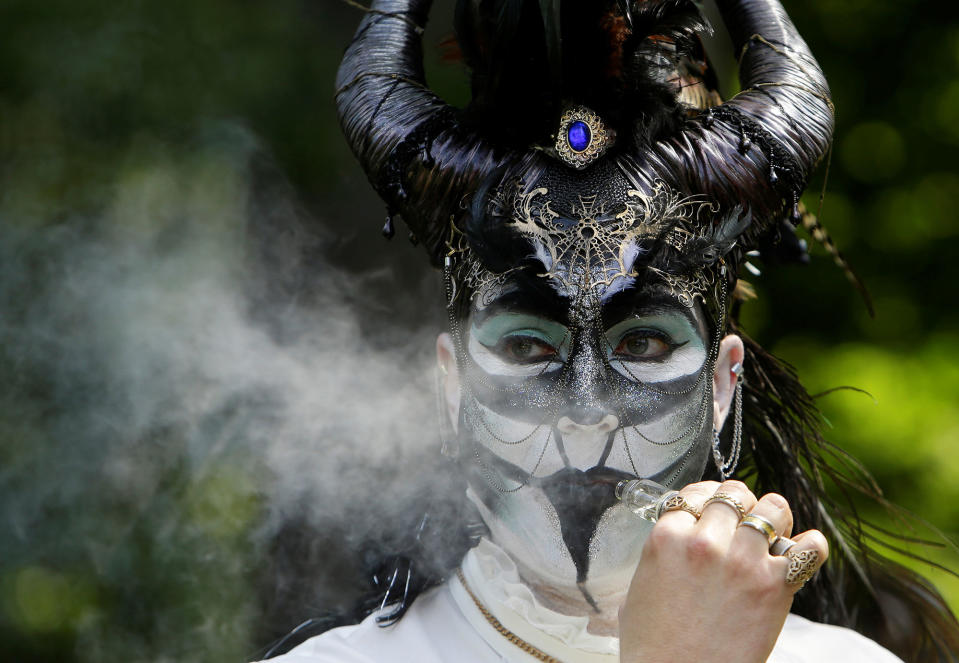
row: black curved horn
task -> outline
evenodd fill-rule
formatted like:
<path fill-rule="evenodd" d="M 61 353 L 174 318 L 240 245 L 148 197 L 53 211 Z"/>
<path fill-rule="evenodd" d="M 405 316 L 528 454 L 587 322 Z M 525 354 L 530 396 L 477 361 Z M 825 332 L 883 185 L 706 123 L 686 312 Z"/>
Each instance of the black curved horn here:
<path fill-rule="evenodd" d="M 684 192 L 706 194 L 724 206 L 748 204 L 755 216 L 768 224 L 781 218 L 785 206 L 793 206 L 814 167 L 821 161 L 830 146 L 834 124 L 833 108 L 824 74 L 778 0 L 718 0 L 718 4 L 737 51 L 741 51 L 740 76 L 742 92 L 718 107 L 705 111 L 677 135 L 653 145 L 651 151 L 638 153 L 635 176 L 646 187 L 660 178 Z"/>
<path fill-rule="evenodd" d="M 401 214 L 416 239 L 424 245 L 435 265 L 441 264 L 449 229 L 450 216 L 460 208 L 464 196 L 477 188 L 480 182 L 502 162 L 503 153 L 494 158 L 493 148 L 474 133 L 462 127 L 455 111 L 427 88 L 423 69 L 421 35 L 433 0 L 377 0 L 368 11 L 345 54 L 338 72 L 336 98 L 341 124 L 348 141 L 374 187 L 387 204 L 389 212 Z"/>

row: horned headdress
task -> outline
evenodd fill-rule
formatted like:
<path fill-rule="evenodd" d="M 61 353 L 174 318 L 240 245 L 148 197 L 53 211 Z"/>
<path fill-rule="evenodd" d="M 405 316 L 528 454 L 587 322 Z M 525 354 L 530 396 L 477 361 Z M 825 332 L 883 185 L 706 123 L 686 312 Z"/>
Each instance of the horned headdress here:
<path fill-rule="evenodd" d="M 624 188 L 646 197 L 663 190 L 706 199 L 722 213 L 738 209 L 752 216 L 745 238 L 723 237 L 746 251 L 781 233 L 783 218 L 798 221 L 797 201 L 810 173 L 829 148 L 833 124 L 832 106 L 823 73 L 776 0 L 726 1 L 719 3 L 740 57 L 741 93 L 719 104 L 696 32 L 707 29 L 692 1 L 660 0 L 585 3 L 461 2 L 457 10 L 457 34 L 463 55 L 473 74 L 473 102 L 466 110 L 453 109 L 430 91 L 425 82 L 420 41 L 430 5 L 429 0 L 388 0 L 376 3 L 348 49 L 338 76 L 337 104 L 348 141 L 391 214 L 399 213 L 437 266 L 446 252 L 451 218 L 461 217 L 479 191 L 488 193 L 504 173 L 521 178 L 533 170 L 548 171 L 555 186 L 571 187 L 586 179 L 622 176 Z M 697 218 L 699 237 L 715 236 L 716 217 Z"/>

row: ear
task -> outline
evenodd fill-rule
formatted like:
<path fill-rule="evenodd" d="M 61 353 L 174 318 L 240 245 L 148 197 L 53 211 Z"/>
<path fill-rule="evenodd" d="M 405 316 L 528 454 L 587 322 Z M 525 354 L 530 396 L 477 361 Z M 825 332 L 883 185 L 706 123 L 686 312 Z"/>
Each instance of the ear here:
<path fill-rule="evenodd" d="M 720 343 L 713 379 L 714 426 L 716 430 L 721 430 L 729 412 L 737 381 L 737 376 L 732 370 L 734 365 L 738 363 L 742 365 L 744 361 L 744 346 L 740 337 L 735 335 L 727 335 Z"/>
<path fill-rule="evenodd" d="M 454 432 L 458 432 L 458 416 L 460 404 L 460 386 L 458 371 L 453 342 L 449 333 L 442 333 L 437 337 L 436 346 L 438 365 L 442 374 L 441 381 L 448 416 Z"/>

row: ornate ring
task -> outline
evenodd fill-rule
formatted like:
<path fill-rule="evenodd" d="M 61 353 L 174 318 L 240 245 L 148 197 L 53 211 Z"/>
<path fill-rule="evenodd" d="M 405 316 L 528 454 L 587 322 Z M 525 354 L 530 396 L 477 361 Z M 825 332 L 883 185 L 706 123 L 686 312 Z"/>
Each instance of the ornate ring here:
<path fill-rule="evenodd" d="M 595 112 L 583 106 L 574 106 L 566 110 L 561 117 L 555 145 L 556 154 L 562 161 L 580 171 L 600 157 L 614 144 L 616 133 L 603 122 Z"/>
<path fill-rule="evenodd" d="M 680 495 L 678 491 L 672 491 L 661 498 L 659 506 L 657 510 L 657 520 L 664 513 L 669 511 L 682 510 L 688 512 L 698 520 L 702 514 L 687 503 L 685 499 Z"/>
<path fill-rule="evenodd" d="M 741 522 L 746 515 L 744 507 L 737 499 L 726 493 L 717 493 L 707 499 L 703 506 L 703 511 L 710 504 L 714 502 L 720 502 L 727 505 L 735 510 Z"/>
<path fill-rule="evenodd" d="M 797 585 L 802 586 L 811 578 L 815 575 L 819 567 L 820 553 L 816 550 L 804 550 L 800 551 L 788 551 L 785 556 L 789 560 L 789 564 L 785 580 L 788 585 Z"/>
<path fill-rule="evenodd" d="M 772 523 L 764 517 L 751 513 L 743 518 L 737 527 L 747 527 L 756 530 L 765 536 L 767 540 L 767 544 L 770 546 L 779 538 Z"/>

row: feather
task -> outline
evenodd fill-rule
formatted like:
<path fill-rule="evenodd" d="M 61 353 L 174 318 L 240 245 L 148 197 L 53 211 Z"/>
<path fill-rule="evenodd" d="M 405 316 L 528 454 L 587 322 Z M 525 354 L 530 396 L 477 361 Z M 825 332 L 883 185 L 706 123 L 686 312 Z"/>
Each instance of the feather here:
<path fill-rule="evenodd" d="M 871 297 L 865 285 L 835 244 L 828 232 L 816 215 L 808 211 L 802 203 L 800 203 L 801 225 L 817 243 L 821 245 L 834 262 L 843 272 L 852 285 L 861 295 L 869 313 L 870 317 L 876 317 Z"/>
<path fill-rule="evenodd" d="M 700 267 L 714 263 L 728 253 L 752 223 L 752 213 L 741 206 L 736 206 L 730 212 L 713 224 L 709 232 L 697 236 L 687 244 L 684 251 L 688 260 L 695 263 Z"/>
<path fill-rule="evenodd" d="M 752 224 L 752 213 L 738 205 L 716 221 L 706 230 L 693 235 L 684 243 L 677 245 L 672 239 L 678 229 L 681 234 L 689 236 L 683 229 L 684 221 L 677 221 L 659 232 L 659 236 L 645 249 L 644 254 L 647 258 L 645 265 L 674 275 L 689 274 L 714 264 L 731 252 L 741 237 Z"/>

